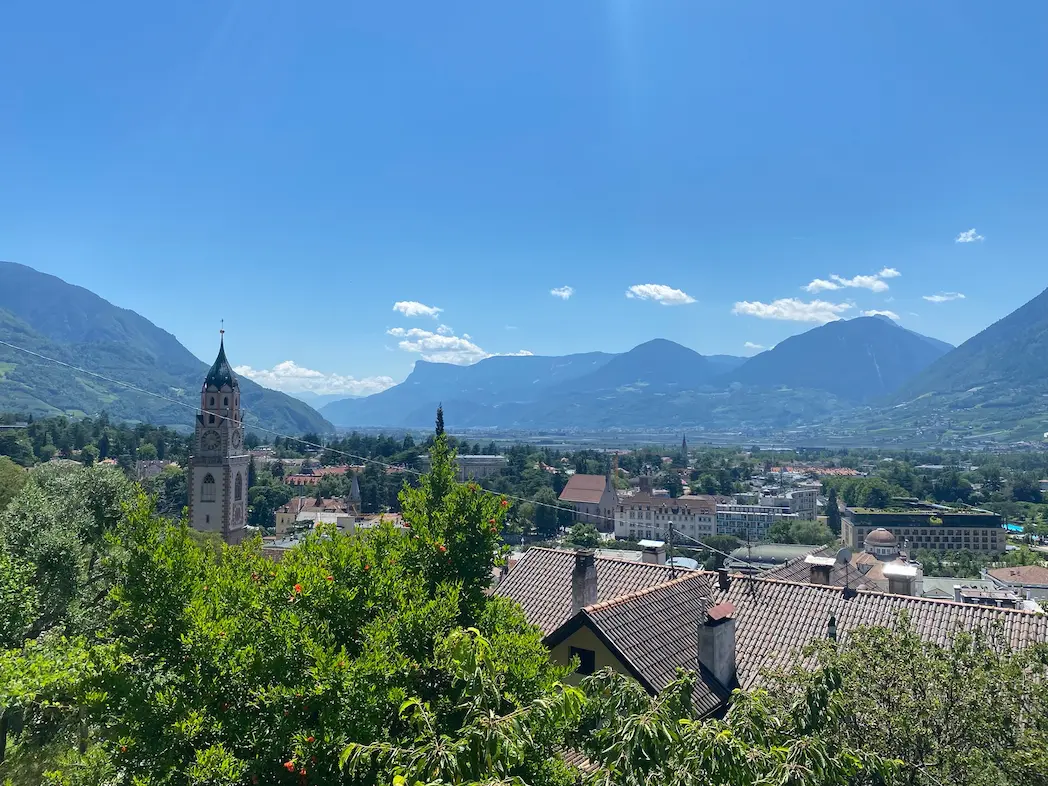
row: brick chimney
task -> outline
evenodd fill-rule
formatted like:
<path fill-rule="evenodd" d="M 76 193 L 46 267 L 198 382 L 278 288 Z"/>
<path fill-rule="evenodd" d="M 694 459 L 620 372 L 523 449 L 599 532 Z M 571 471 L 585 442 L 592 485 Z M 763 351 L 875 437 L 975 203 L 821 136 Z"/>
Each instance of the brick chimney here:
<path fill-rule="evenodd" d="M 736 625 L 733 616 L 735 609 L 731 602 L 723 602 L 710 608 L 698 628 L 698 662 L 710 671 L 716 680 L 725 688 L 732 689 L 736 681 Z"/>
<path fill-rule="evenodd" d="M 581 549 L 575 552 L 575 561 L 572 576 L 572 614 L 578 613 L 582 608 L 595 604 L 597 600 L 597 578 L 595 560 L 595 551 L 591 549 Z"/>

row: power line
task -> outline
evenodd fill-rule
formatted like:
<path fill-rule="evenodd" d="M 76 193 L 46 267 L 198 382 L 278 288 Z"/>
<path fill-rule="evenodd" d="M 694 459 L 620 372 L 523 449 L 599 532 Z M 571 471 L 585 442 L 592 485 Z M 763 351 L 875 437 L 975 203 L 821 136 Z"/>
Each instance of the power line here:
<path fill-rule="evenodd" d="M 201 413 L 201 409 L 184 401 L 138 387 L 134 385 L 25 348 L 0 339 L 0 345 L 115 385 L 191 410 L 195 413 Z M 310 442 L 299 437 L 284 434 L 257 424 L 252 424 L 251 428 L 285 440 L 291 440 L 302 445 L 324 451 L 329 451 L 341 456 L 395 471 L 420 477 L 426 473 L 409 468 L 390 464 L 379 460 L 357 455 L 321 444 Z M 506 499 L 557 510 L 572 510 L 561 505 L 545 503 L 514 495 L 501 493 L 486 489 L 478 485 L 482 492 Z M 686 537 L 709 551 L 727 557 L 732 556 L 728 553 L 714 548 L 681 532 Z M 586 514 L 591 519 L 596 519 L 611 522 L 614 529 L 614 518 L 600 514 Z M 215 414 L 218 419 L 233 421 L 227 415 Z M 754 565 L 748 561 L 736 560 L 752 567 Z"/>

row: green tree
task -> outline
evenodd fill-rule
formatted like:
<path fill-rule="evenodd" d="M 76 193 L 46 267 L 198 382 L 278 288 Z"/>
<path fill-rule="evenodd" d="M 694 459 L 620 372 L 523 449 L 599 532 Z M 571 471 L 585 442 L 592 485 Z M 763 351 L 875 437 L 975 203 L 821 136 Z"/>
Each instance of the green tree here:
<path fill-rule="evenodd" d="M 25 469 L 6 456 L 0 456 L 0 514 L 4 510 L 11 499 L 15 497 L 26 481 L 27 473 Z"/>
<path fill-rule="evenodd" d="M 861 629 L 851 633 L 844 647 L 827 640 L 811 649 L 818 665 L 813 671 L 798 667 L 768 694 L 775 699 L 769 709 L 774 716 L 808 699 L 817 687 L 828 680 L 834 685 L 832 701 L 836 711 L 823 728 L 823 736 L 833 747 L 862 749 L 865 754 L 901 760 L 893 783 L 910 786 L 921 784 L 1033 784 L 1042 782 L 1048 767 L 1048 749 L 1044 744 L 1048 718 L 1048 696 L 1044 688 L 1047 661 L 1043 649 L 1012 652 L 999 633 L 990 635 L 959 630 L 945 632 L 946 644 L 925 642 L 903 614 L 892 628 Z"/>
<path fill-rule="evenodd" d="M 677 498 L 683 494 L 683 484 L 678 474 L 674 472 L 665 472 L 660 476 L 659 485 L 667 490 L 671 498 Z"/>
<path fill-rule="evenodd" d="M 439 437 L 445 433 L 442 405 L 438 405 L 435 422 L 435 435 Z"/>
<path fill-rule="evenodd" d="M 137 453 L 137 459 L 142 460 L 156 460 L 158 457 L 158 452 L 156 447 L 153 443 L 146 442 L 139 446 Z"/>
<path fill-rule="evenodd" d="M 791 542 L 814 545 L 825 545 L 835 541 L 836 537 L 832 531 L 820 521 L 794 520 L 789 527 Z"/>
<path fill-rule="evenodd" d="M 558 508 L 558 499 L 551 488 L 543 488 L 538 491 L 534 498 L 534 523 L 536 532 L 545 537 L 553 537 L 561 524 Z"/>
<path fill-rule="evenodd" d="M 593 524 L 580 522 L 573 525 L 567 536 L 568 542 L 580 547 L 589 548 L 594 548 L 600 545 L 601 541 L 600 533 Z"/>
<path fill-rule="evenodd" d="M 768 541 L 774 543 L 779 543 L 790 544 L 795 542 L 792 531 L 792 522 L 788 519 L 779 519 L 771 524 L 768 529 L 767 536 Z"/>
<path fill-rule="evenodd" d="M 99 451 L 94 445 L 88 444 L 83 447 L 80 451 L 80 462 L 86 466 L 91 466 L 99 459 Z"/>
<path fill-rule="evenodd" d="M 826 510 L 826 523 L 831 532 L 836 536 L 839 536 L 841 531 L 841 516 L 836 487 L 830 487 L 827 497 Z"/>

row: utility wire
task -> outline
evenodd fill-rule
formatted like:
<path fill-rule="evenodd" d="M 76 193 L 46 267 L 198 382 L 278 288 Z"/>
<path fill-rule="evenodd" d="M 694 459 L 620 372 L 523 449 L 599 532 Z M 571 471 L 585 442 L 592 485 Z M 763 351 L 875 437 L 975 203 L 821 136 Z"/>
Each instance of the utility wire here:
<path fill-rule="evenodd" d="M 0 339 L 0 345 L 115 385 L 191 410 L 195 413 L 201 413 L 200 408 L 184 401 L 138 387 L 130 383 L 103 375 L 55 358 L 50 357 Z M 385 469 L 421 477 L 425 473 L 409 468 L 390 464 L 379 460 L 361 456 L 289 435 L 253 423 L 250 428 L 287 440 L 291 440 L 305 446 L 332 453 L 362 462 L 376 465 Z M 480 491 L 506 499 L 557 510 L 572 510 L 560 505 L 545 503 L 519 496 L 497 492 L 484 488 L 478 484 Z M 693 537 L 677 532 L 707 550 L 725 557 L 732 557 L 728 553 L 712 547 Z M 614 528 L 614 518 L 598 514 L 587 514 L 589 518 L 611 522 Z M 233 421 L 229 416 L 216 414 L 219 419 Z M 735 558 L 743 564 L 754 567 L 753 563 Z"/>

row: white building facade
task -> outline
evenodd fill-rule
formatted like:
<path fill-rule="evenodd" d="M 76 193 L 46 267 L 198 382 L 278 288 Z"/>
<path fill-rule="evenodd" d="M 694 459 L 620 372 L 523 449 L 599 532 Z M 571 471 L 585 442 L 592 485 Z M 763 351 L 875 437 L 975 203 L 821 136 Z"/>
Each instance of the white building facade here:
<path fill-rule="evenodd" d="M 688 538 L 701 539 L 717 533 L 717 505 L 714 497 L 685 495 L 677 498 L 656 496 L 646 492 L 640 492 L 633 495 L 618 498 L 615 508 L 615 534 L 617 538 L 633 540 L 670 540 L 670 524 L 675 532 L 683 536 L 677 543 L 686 543 Z"/>

